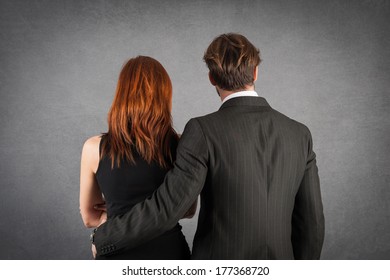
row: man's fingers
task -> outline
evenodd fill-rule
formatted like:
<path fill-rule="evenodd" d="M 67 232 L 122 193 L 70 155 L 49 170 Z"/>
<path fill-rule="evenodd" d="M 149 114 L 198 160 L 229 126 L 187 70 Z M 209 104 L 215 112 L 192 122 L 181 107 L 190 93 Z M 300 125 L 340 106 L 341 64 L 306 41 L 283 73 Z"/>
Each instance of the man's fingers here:
<path fill-rule="evenodd" d="M 96 255 L 97 253 L 96 248 L 94 244 L 92 244 L 92 249 L 91 247 L 92 250 L 93 258 L 96 259 Z"/>

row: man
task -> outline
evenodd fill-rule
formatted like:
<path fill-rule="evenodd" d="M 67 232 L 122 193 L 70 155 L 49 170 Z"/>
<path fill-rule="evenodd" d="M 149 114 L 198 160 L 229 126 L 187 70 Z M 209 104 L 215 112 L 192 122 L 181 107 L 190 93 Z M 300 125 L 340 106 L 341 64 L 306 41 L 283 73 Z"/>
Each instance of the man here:
<path fill-rule="evenodd" d="M 192 259 L 319 259 L 324 237 L 324 220 L 317 166 L 310 132 L 305 126 L 272 109 L 264 98 L 258 96 L 254 89 L 260 61 L 259 52 L 244 36 L 237 34 L 223 34 L 213 40 L 203 56 L 209 70 L 209 80 L 216 89 L 223 103 L 218 111 L 208 115 L 192 119 L 188 122 L 182 135 L 177 151 L 177 157 L 173 168 L 166 176 L 164 182 L 154 194 L 147 200 L 134 206 L 127 214 L 109 220 L 98 228 L 94 236 L 94 241 L 98 255 L 109 254 L 125 248 L 129 249 L 150 240 L 173 227 L 201 193 L 201 204 L 197 230 L 194 238 Z"/>

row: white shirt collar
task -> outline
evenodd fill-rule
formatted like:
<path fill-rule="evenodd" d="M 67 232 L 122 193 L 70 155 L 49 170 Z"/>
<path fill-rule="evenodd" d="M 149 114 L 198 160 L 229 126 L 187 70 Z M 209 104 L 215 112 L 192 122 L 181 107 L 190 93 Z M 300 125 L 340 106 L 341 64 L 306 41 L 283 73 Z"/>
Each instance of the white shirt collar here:
<path fill-rule="evenodd" d="M 258 97 L 258 96 L 257 92 L 253 91 L 239 91 L 241 92 L 236 92 L 227 96 L 222 102 L 222 104 L 229 100 L 230 99 L 234 98 L 239 97 L 247 96 Z"/>

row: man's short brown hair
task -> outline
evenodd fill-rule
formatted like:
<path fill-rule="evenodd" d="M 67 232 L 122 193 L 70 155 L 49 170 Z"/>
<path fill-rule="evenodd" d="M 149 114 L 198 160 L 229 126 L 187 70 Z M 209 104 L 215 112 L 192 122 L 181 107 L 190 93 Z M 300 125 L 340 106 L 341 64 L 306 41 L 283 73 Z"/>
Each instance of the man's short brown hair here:
<path fill-rule="evenodd" d="M 205 52 L 203 59 L 206 63 L 209 69 L 211 77 L 219 88 L 230 91 L 243 89 L 248 85 L 253 85 L 254 79 L 254 69 L 261 62 L 259 50 L 245 37 L 243 35 L 232 33 L 223 34 L 214 39 Z"/>

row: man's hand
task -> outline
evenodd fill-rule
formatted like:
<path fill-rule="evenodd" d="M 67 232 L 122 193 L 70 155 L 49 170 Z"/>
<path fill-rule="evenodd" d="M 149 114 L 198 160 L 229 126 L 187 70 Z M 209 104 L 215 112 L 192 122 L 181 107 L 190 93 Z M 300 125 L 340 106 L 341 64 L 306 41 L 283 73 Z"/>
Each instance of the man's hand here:
<path fill-rule="evenodd" d="M 105 212 L 103 211 L 100 217 L 99 223 L 98 227 L 107 221 L 107 212 Z"/>
<path fill-rule="evenodd" d="M 96 204 L 94 207 L 95 211 L 96 210 L 104 211 L 101 214 L 100 221 L 98 226 L 99 226 L 107 221 L 107 219 L 106 204 L 104 203 L 102 204 Z M 94 259 L 96 259 L 97 252 L 96 247 L 93 243 L 91 247 L 92 254 Z"/>
<path fill-rule="evenodd" d="M 97 252 L 96 247 L 93 243 L 91 248 L 93 257 L 95 260 L 96 258 Z"/>

